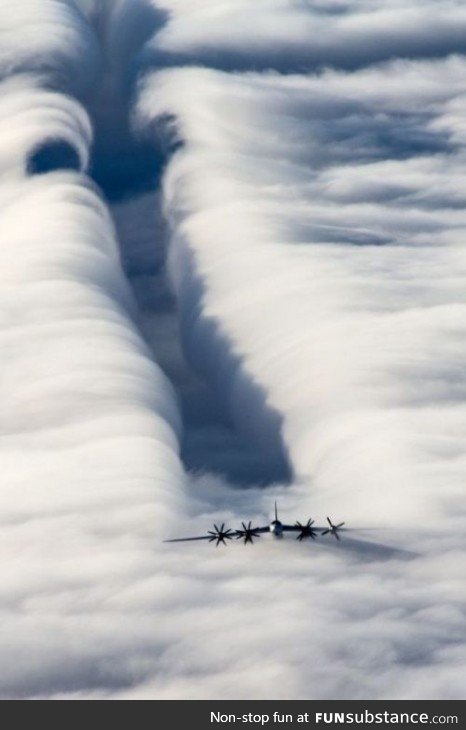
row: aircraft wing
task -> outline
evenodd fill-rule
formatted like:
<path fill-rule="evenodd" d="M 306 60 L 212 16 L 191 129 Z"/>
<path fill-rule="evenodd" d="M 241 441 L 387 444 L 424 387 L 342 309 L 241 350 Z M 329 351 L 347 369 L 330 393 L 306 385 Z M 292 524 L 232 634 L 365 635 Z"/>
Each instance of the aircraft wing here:
<path fill-rule="evenodd" d="M 298 537 L 297 539 L 301 541 L 304 537 L 309 537 L 315 539 L 321 532 L 321 528 L 317 528 L 313 525 L 308 526 L 295 524 L 296 525 L 289 525 L 283 524 L 282 527 L 283 532 L 289 532 L 298 533 Z"/>
<path fill-rule="evenodd" d="M 283 531 L 288 532 L 300 532 L 302 528 L 300 526 L 294 525 L 284 525 L 286 524 L 282 525 Z M 327 527 L 320 525 L 312 525 L 312 529 L 315 531 L 320 533 L 328 529 Z M 347 528 L 341 528 L 342 531 L 346 531 Z"/>
<path fill-rule="evenodd" d="M 214 540 L 213 536 L 209 535 L 205 535 L 203 536 L 189 537 L 164 540 L 163 542 L 166 543 L 182 542 L 189 541 L 210 540 Z"/>
<path fill-rule="evenodd" d="M 220 544 L 226 544 L 228 540 L 237 539 L 243 539 L 245 543 L 252 542 L 254 538 L 270 531 L 270 526 L 253 526 L 252 521 L 247 522 L 242 522 L 240 528 L 236 529 L 225 528 L 225 522 L 220 525 L 214 524 L 213 529 L 208 531 L 205 535 L 177 538 L 166 540 L 163 542 L 172 543 L 194 541 L 202 541 L 215 542 L 216 546 Z M 338 541 L 340 538 L 338 533 L 345 523 L 333 524 L 330 518 L 327 517 L 328 526 L 315 526 L 313 519 L 308 519 L 307 523 L 301 524 L 298 520 L 294 525 L 283 524 L 278 521 L 277 508 L 275 505 L 275 517 L 277 525 L 281 525 L 281 532 L 288 532 L 297 533 L 297 539 L 300 541 L 306 538 L 314 539 L 319 535 L 332 534 Z"/>
<path fill-rule="evenodd" d="M 298 532 L 298 537 L 296 538 L 300 541 L 307 537 L 314 539 L 320 535 L 325 535 L 329 534 L 335 537 L 338 541 L 340 540 L 339 533 L 341 529 L 345 530 L 344 526 L 344 522 L 337 524 L 333 524 L 331 520 L 327 517 L 328 526 L 320 527 L 322 526 L 316 526 L 310 518 L 307 523 L 303 524 L 297 522 L 293 525 L 282 525 L 283 532 Z"/>
<path fill-rule="evenodd" d="M 243 529 L 232 530 L 230 529 L 225 529 L 223 523 L 220 528 L 215 525 L 213 530 L 209 531 L 206 535 L 181 538 L 177 538 L 165 540 L 162 542 L 169 543 L 173 543 L 191 541 L 203 541 L 216 542 L 217 545 L 221 543 L 226 545 L 226 541 L 236 538 L 246 537 L 249 533 L 252 537 L 269 532 L 269 526 L 259 527 L 252 527 L 250 522 L 249 526 L 243 523 Z"/>

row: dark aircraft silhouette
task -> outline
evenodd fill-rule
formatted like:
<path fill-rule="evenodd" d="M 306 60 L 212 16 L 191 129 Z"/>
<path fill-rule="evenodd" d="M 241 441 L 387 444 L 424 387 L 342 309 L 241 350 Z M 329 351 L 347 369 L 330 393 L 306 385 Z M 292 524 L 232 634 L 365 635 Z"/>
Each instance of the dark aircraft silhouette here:
<path fill-rule="evenodd" d="M 297 533 L 296 539 L 299 541 L 308 538 L 315 540 L 318 535 L 333 535 L 338 541 L 340 540 L 339 531 L 345 523 L 333 524 L 329 517 L 327 517 L 328 527 L 324 528 L 314 526 L 314 520 L 310 519 L 304 524 L 298 521 L 293 525 L 283 524 L 278 518 L 277 504 L 275 501 L 275 516 L 273 521 L 267 526 L 252 526 L 251 520 L 247 524 L 243 521 L 241 528 L 236 530 L 225 529 L 225 522 L 219 528 L 215 523 L 212 529 L 205 535 L 195 537 L 179 538 L 163 541 L 166 542 L 182 542 L 189 541 L 206 540 L 217 545 L 222 544 L 226 545 L 228 541 L 233 539 L 242 540 L 244 544 L 253 543 L 255 539 L 266 533 L 270 533 L 276 538 L 281 539 L 285 532 L 292 532 Z"/>

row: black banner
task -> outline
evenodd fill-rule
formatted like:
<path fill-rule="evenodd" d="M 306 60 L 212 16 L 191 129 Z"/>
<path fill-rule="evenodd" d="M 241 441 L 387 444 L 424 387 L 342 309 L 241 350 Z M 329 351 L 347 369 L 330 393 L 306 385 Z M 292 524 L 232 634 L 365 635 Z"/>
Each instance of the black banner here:
<path fill-rule="evenodd" d="M 462 728 L 466 727 L 465 701 L 239 701 L 178 701 L 90 701 L 71 701 L 73 708 L 69 707 L 70 701 L 60 702 L 16 702 L 15 721 L 26 721 L 33 704 L 36 722 L 42 714 L 53 727 L 55 721 L 67 725 L 89 721 L 114 722 L 131 727 L 142 725 L 149 727 L 177 728 L 183 726 L 195 730 L 213 730 L 247 728 L 257 730 L 264 728 L 279 730 L 284 728 L 296 730 L 307 728 L 350 727 L 355 726 L 372 727 L 392 727 L 401 726 L 416 727 L 426 725 L 455 727 Z"/>

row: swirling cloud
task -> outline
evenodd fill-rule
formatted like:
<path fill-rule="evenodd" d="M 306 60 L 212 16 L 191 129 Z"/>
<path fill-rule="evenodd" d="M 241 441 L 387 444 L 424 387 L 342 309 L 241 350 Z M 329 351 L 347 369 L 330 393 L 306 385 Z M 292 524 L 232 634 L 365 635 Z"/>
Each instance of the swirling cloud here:
<path fill-rule="evenodd" d="M 0 124 L 0 452 L 1 468 L 0 692 L 2 697 L 81 698 L 313 698 L 458 698 L 464 696 L 466 601 L 464 590 L 465 287 L 464 146 L 465 108 L 464 9 L 454 0 L 443 3 L 441 19 L 434 2 L 303 1 L 120 0 L 35 0 L 1 5 Z M 288 540 L 216 549 L 203 543 L 163 546 L 164 537 L 202 533 L 216 520 L 266 522 L 276 498 L 284 520 L 342 516 L 354 530 L 341 544 L 323 537 L 310 545 Z M 220 474 L 232 466 L 257 474 L 257 483 L 234 487 Z M 293 469 L 295 480 L 263 489 L 285 458 Z M 138 76 L 141 82 L 133 130 L 129 124 Z M 227 408 L 237 427 L 233 429 L 211 390 Z M 193 462 L 201 473 L 185 473 Z"/>

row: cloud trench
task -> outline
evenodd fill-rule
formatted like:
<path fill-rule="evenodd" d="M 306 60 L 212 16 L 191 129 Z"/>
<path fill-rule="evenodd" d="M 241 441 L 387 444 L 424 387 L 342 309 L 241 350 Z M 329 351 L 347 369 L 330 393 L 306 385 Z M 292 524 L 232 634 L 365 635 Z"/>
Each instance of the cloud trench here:
<path fill-rule="evenodd" d="M 1 469 L 0 695 L 5 698 L 94 699 L 464 699 L 466 615 L 465 587 L 466 287 L 465 235 L 466 15 L 462 2 L 444 1 L 440 21 L 431 1 L 306 0 L 160 0 L 31 0 L 26 4 L 5 1 L 0 10 L 0 211 Z M 252 546 L 163 545 L 163 538 L 202 533 L 216 521 L 268 521 L 275 498 L 285 520 L 343 518 L 354 530 L 340 543 L 322 538 L 312 544 L 262 538 Z"/>

